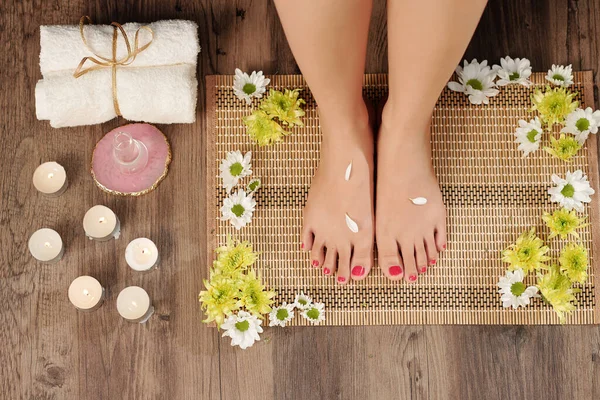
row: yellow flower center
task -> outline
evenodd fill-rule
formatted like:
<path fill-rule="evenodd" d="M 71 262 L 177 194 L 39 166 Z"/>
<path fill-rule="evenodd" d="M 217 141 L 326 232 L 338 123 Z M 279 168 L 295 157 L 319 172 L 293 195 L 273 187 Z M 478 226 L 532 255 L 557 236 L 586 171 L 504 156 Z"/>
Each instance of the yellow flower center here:
<path fill-rule="evenodd" d="M 554 74 L 552 77 L 552 79 L 564 82 L 565 80 L 565 79 L 562 75 L 558 74 Z"/>
<path fill-rule="evenodd" d="M 581 132 L 586 131 L 589 127 L 590 124 L 588 119 L 586 118 L 580 118 L 576 123 L 575 125 L 577 129 Z"/>
<path fill-rule="evenodd" d="M 524 293 L 526 289 L 525 285 L 521 282 L 516 282 L 511 285 L 511 289 L 510 289 L 512 294 L 518 297 Z"/>
<path fill-rule="evenodd" d="M 253 181 L 248 184 L 248 189 L 252 192 L 258 189 L 260 185 L 260 181 L 256 180 Z"/>
<path fill-rule="evenodd" d="M 236 177 L 240 175 L 242 173 L 243 169 L 243 167 L 241 163 L 237 162 L 233 164 L 232 164 L 229 169 L 232 176 Z"/>
<path fill-rule="evenodd" d="M 256 87 L 254 84 L 250 83 L 246 83 L 243 87 L 243 89 L 242 89 L 245 94 L 250 95 L 256 92 Z"/>
<path fill-rule="evenodd" d="M 566 197 L 570 197 L 569 198 L 573 197 L 573 196 L 575 192 L 574 188 L 572 184 L 566 184 L 562 190 L 561 189 L 561 194 Z"/>
<path fill-rule="evenodd" d="M 468 80 L 466 84 L 472 87 L 473 89 L 478 90 L 483 90 L 483 86 L 481 81 L 477 79 L 473 78 L 473 79 Z"/>
<path fill-rule="evenodd" d="M 276 318 L 281 321 L 284 321 L 289 315 L 288 310 L 284 308 L 280 308 L 276 313 Z"/>
<path fill-rule="evenodd" d="M 510 81 L 514 81 L 520 78 L 520 74 L 518 72 L 514 72 L 509 75 L 509 79 Z"/>
<path fill-rule="evenodd" d="M 535 137 L 539 132 L 535 130 L 532 130 L 527 133 L 527 138 L 531 143 L 535 143 L 536 141 Z"/>
<path fill-rule="evenodd" d="M 249 322 L 246 320 L 238 322 L 235 325 L 236 329 L 240 331 L 240 332 L 244 332 L 248 330 L 250 326 Z"/>
<path fill-rule="evenodd" d="M 318 309 L 316 308 L 311 308 L 306 314 L 310 319 L 315 320 L 319 318 L 320 313 Z"/>
<path fill-rule="evenodd" d="M 239 204 L 235 204 L 232 208 L 232 212 L 237 216 L 235 217 L 240 217 L 244 214 L 245 210 L 245 208 L 241 205 Z"/>
<path fill-rule="evenodd" d="M 299 298 L 298 303 L 302 305 L 306 305 L 307 303 L 308 302 L 304 299 L 300 299 Z"/>

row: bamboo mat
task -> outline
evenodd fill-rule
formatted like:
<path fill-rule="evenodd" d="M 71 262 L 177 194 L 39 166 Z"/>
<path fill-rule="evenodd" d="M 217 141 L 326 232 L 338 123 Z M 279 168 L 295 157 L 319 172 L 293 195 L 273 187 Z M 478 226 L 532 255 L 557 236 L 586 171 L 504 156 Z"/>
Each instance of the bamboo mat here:
<path fill-rule="evenodd" d="M 571 164 L 567 164 L 540 150 L 527 159 L 522 159 L 513 138 L 518 119 L 531 119 L 530 89 L 519 86 L 504 87 L 488 106 L 471 105 L 463 94 L 445 89 L 438 100 L 432 119 L 433 162 L 447 208 L 448 248 L 433 267 L 414 284 L 389 282 L 376 266 L 367 279 L 341 287 L 334 283 L 334 277 L 324 277 L 319 269 L 310 268 L 309 254 L 300 250 L 302 211 L 314 171 L 318 164 L 321 135 L 316 105 L 303 78 L 297 75 L 270 76 L 272 89 L 302 88 L 306 106 L 305 127 L 296 129 L 280 144 L 261 148 L 251 144 L 240 118 L 251 113 L 251 108 L 234 96 L 232 88 L 233 76 L 207 76 L 207 165 L 208 265 L 212 264 L 215 248 L 225 242 L 227 234 L 250 241 L 261 254 L 257 266 L 267 286 L 277 290 L 276 302 L 292 302 L 295 294 L 301 291 L 326 304 L 326 325 L 449 324 L 556 324 L 559 318 L 538 298 L 528 308 L 516 310 L 502 308 L 496 285 L 506 266 L 500 261 L 501 251 L 528 227 L 536 226 L 539 232 L 547 232 L 541 218 L 542 212 L 557 209 L 547 193 L 552 173 L 564 174 L 567 170 L 583 169 L 598 193 L 598 166 L 596 135 L 592 135 Z M 257 206 L 252 223 L 239 231 L 218 219 L 225 192 L 220 186 L 218 167 L 226 152 L 240 149 L 243 153 L 253 150 L 253 177 L 261 178 L 263 186 L 256 195 Z M 592 224 L 582 232 L 581 238 L 589 253 L 592 266 L 589 279 L 578 296 L 578 308 L 567 320 L 567 324 L 600 324 L 600 312 L 597 300 L 600 293 L 595 282 L 598 276 L 599 192 L 585 211 Z M 363 93 L 374 102 L 387 94 L 387 75 L 365 75 Z M 574 89 L 584 106 L 593 106 L 592 72 L 576 72 Z M 562 243 L 554 239 L 549 244 L 555 258 Z M 544 85 L 544 74 L 535 73 L 532 80 L 536 85 Z M 305 325 L 306 321 L 297 317 L 293 325 Z"/>

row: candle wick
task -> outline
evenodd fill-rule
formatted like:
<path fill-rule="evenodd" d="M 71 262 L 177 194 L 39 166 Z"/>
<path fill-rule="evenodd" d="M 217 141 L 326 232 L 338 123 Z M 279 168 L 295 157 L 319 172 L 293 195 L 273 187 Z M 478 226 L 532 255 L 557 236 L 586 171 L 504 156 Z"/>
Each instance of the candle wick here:
<path fill-rule="evenodd" d="M 100 217 L 99 219 L 99 223 L 104 223 L 105 222 L 105 218 L 104 217 Z"/>
<path fill-rule="evenodd" d="M 46 248 L 50 248 L 52 247 L 50 243 L 49 242 L 45 242 L 44 245 Z"/>
<path fill-rule="evenodd" d="M 48 176 L 49 179 L 51 179 L 55 176 L 54 175 L 53 173 L 49 173 Z"/>
<path fill-rule="evenodd" d="M 84 289 L 83 292 L 84 295 L 89 296 L 89 291 L 86 289 Z"/>
<path fill-rule="evenodd" d="M 145 249 L 142 249 L 142 254 L 147 254 L 151 252 L 146 248 L 143 248 Z"/>

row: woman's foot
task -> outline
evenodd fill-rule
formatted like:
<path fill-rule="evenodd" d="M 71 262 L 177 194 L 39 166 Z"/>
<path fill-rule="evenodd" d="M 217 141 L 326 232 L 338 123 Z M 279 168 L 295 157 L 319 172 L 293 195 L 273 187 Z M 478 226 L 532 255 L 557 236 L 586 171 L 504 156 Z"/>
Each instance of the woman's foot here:
<path fill-rule="evenodd" d="M 373 264 L 374 223 L 373 200 L 374 187 L 373 176 L 373 133 L 365 103 L 361 101 L 355 112 L 349 110 L 343 115 L 328 114 L 320 110 L 320 123 L 323 134 L 319 166 L 313 179 L 304 211 L 303 248 L 311 253 L 311 265 L 316 268 L 320 268 L 323 274 L 335 277 L 337 283 L 343 285 L 348 283 L 350 279 L 359 280 L 367 276 Z M 358 232 L 351 231 L 346 222 L 346 213 L 358 226 Z M 345 179 L 347 167 L 352 163 L 349 181 Z"/>
<path fill-rule="evenodd" d="M 431 161 L 431 151 L 429 118 L 424 121 L 415 121 L 411 115 L 394 112 L 389 102 L 383 110 L 378 140 L 376 199 L 376 239 L 378 255 L 378 264 L 386 276 L 393 280 L 403 279 L 411 283 L 416 282 L 419 276 L 436 264 L 438 253 L 446 249 L 445 208 L 437 179 L 434 173 Z M 426 205 L 415 205 L 410 199 L 421 197 L 428 199 Z"/>

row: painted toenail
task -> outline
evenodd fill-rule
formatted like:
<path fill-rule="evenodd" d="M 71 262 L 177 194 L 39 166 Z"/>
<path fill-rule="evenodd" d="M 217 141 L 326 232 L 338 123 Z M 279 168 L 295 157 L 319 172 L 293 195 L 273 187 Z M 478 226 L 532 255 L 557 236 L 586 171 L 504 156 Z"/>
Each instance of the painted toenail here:
<path fill-rule="evenodd" d="M 413 274 L 409 276 L 409 281 L 413 282 L 417 280 L 417 276 L 414 274 Z"/>
<path fill-rule="evenodd" d="M 434 260 L 436 259 L 432 260 L 428 263 L 431 265 L 432 265 L 436 264 L 436 260 Z"/>
<path fill-rule="evenodd" d="M 425 273 L 427 271 L 427 267 L 426 266 L 422 266 L 420 270 L 421 273 Z"/>
<path fill-rule="evenodd" d="M 391 266 L 389 269 L 389 271 L 390 275 L 395 276 L 400 275 L 402 272 L 402 268 L 399 266 Z"/>
<path fill-rule="evenodd" d="M 314 267 L 318 267 L 319 266 L 319 262 L 318 260 L 314 260 L 313 259 L 312 264 Z"/>
<path fill-rule="evenodd" d="M 343 283 L 347 280 L 345 279 L 347 278 L 340 276 L 337 278 L 338 282 Z"/>
<path fill-rule="evenodd" d="M 445 244 L 441 247 L 444 249 L 446 249 L 447 245 Z"/>
<path fill-rule="evenodd" d="M 331 272 L 329 268 L 325 268 L 324 267 L 323 272 L 325 275 L 329 275 Z"/>
<path fill-rule="evenodd" d="M 301 243 L 301 249 L 304 249 L 305 245 L 304 247 L 304 243 Z"/>
<path fill-rule="evenodd" d="M 354 266 L 352 270 L 352 275 L 355 276 L 361 276 L 364 274 L 365 270 L 362 266 Z"/>

